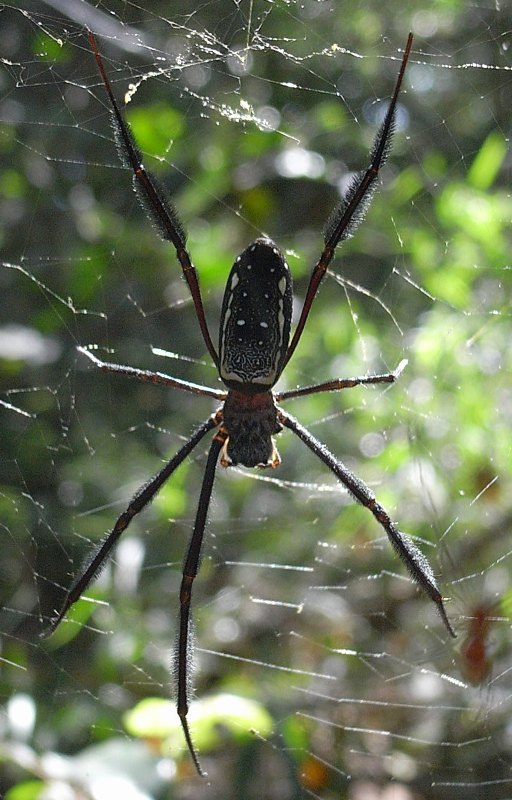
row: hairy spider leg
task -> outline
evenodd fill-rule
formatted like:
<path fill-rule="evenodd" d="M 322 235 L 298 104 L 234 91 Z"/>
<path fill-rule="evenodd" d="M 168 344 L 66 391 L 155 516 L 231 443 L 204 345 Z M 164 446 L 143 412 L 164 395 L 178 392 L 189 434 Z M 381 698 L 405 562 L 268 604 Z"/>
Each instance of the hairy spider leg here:
<path fill-rule="evenodd" d="M 50 635 L 57 627 L 64 617 L 71 606 L 79 599 L 90 583 L 99 573 L 103 567 L 112 549 L 135 516 L 141 512 L 153 498 L 162 486 L 171 476 L 177 468 L 194 449 L 208 432 L 218 425 L 220 417 L 218 412 L 201 424 L 193 433 L 189 439 L 170 461 L 148 482 L 139 489 L 130 502 L 126 510 L 120 515 L 111 531 L 94 551 L 84 567 L 76 578 L 68 592 L 62 607 L 58 614 L 51 620 L 47 630 L 43 632 L 43 636 Z"/>
<path fill-rule="evenodd" d="M 53 631 L 102 567 L 112 548 L 134 517 L 148 504 L 164 483 L 211 429 L 218 428 L 210 447 L 199 500 L 194 528 L 184 564 L 180 594 L 180 618 L 176 656 L 177 708 L 188 748 L 198 773 L 203 774 L 188 726 L 191 638 L 190 632 L 192 585 L 199 568 L 202 546 L 218 458 L 224 466 L 239 463 L 252 467 L 276 467 L 280 460 L 271 436 L 287 426 L 319 458 L 362 505 L 369 509 L 386 533 L 414 579 L 436 604 L 449 633 L 454 636 L 430 564 L 408 536 L 400 532 L 368 487 L 354 475 L 299 423 L 276 406 L 274 402 L 326 391 L 335 391 L 363 384 L 393 383 L 407 364 L 403 360 L 394 371 L 381 375 L 339 379 L 280 393 L 271 390 L 298 343 L 317 290 L 339 242 L 348 238 L 362 220 L 375 188 L 375 179 L 389 152 L 396 104 L 412 43 L 410 33 L 391 103 L 370 155 L 370 168 L 355 178 L 327 225 L 324 250 L 312 273 L 298 325 L 292 340 L 288 345 L 291 314 L 292 278 L 284 258 L 271 239 L 259 238 L 237 258 L 228 279 L 222 307 L 218 356 L 211 340 L 203 308 L 197 275 L 185 246 L 185 234 L 176 212 L 154 177 L 144 169 L 139 150 L 117 104 L 93 35 L 89 32 L 89 39 L 110 103 L 114 131 L 121 160 L 133 170 L 135 188 L 141 204 L 164 238 L 173 243 L 193 300 L 197 319 L 207 348 L 228 391 L 217 390 L 168 376 L 102 361 L 85 348 L 79 348 L 96 366 L 104 370 L 223 401 L 224 405 L 198 428 L 173 458 L 148 483 L 141 487 L 103 542 L 96 550 L 69 590 L 61 612 L 51 621 L 49 632 Z"/>
<path fill-rule="evenodd" d="M 377 501 L 374 494 L 364 482 L 357 477 L 320 442 L 295 419 L 281 410 L 278 415 L 280 423 L 289 429 L 320 459 L 348 490 L 353 497 L 362 505 L 370 510 L 379 524 L 383 527 L 393 547 L 418 585 L 423 589 L 436 605 L 442 620 L 445 626 L 452 637 L 456 639 L 456 635 L 448 619 L 441 594 L 439 590 L 431 567 L 425 556 L 406 534 L 402 533 L 391 520 L 387 512 Z"/>
<path fill-rule="evenodd" d="M 198 572 L 205 529 L 219 454 L 227 438 L 226 432 L 221 428 L 215 436 L 211 444 L 208 456 L 201 489 L 193 532 L 184 565 L 180 593 L 180 610 L 178 640 L 175 663 L 177 676 L 177 710 L 182 726 L 187 745 L 199 775 L 205 775 L 201 767 L 196 749 L 193 744 L 187 718 L 189 707 L 190 682 L 189 678 L 192 655 L 192 638 L 190 629 L 191 613 L 192 586 Z"/>
<path fill-rule="evenodd" d="M 363 220 L 376 187 L 375 181 L 390 152 L 391 137 L 394 127 L 396 106 L 413 41 L 413 34 L 409 34 L 392 98 L 385 119 L 376 137 L 370 155 L 370 165 L 366 171 L 355 176 L 341 202 L 334 210 L 327 224 L 324 238 L 325 246 L 317 263 L 313 269 L 299 320 L 286 355 L 284 366 L 288 363 L 300 340 L 314 299 L 339 243 L 351 237 L 359 225 Z"/>
<path fill-rule="evenodd" d="M 167 194 L 158 180 L 144 168 L 141 155 L 127 122 L 124 119 L 116 100 L 93 33 L 88 30 L 88 38 L 110 102 L 112 123 L 120 158 L 123 164 L 133 170 L 134 187 L 142 208 L 153 222 L 161 237 L 173 244 L 192 297 L 203 339 L 215 365 L 219 367 L 219 359 L 209 332 L 200 291 L 197 273 L 191 262 L 186 246 L 186 234 L 175 208 L 167 198 Z"/>
<path fill-rule="evenodd" d="M 110 362 L 104 362 L 100 359 L 89 349 L 85 347 L 79 346 L 77 351 L 88 357 L 98 368 L 105 372 L 113 372 L 157 385 L 162 385 L 171 388 L 175 388 L 190 393 L 201 396 L 208 396 L 221 401 L 225 400 L 227 396 L 227 391 L 223 390 L 217 390 L 203 385 L 197 384 L 170 376 L 163 373 L 150 371 L 117 364 Z"/>
<path fill-rule="evenodd" d="M 394 371 L 385 374 L 364 376 L 343 379 L 339 378 L 317 384 L 286 391 L 274 393 L 274 398 L 278 402 L 305 396 L 312 394 L 325 392 L 338 391 L 348 388 L 352 388 L 361 385 L 367 385 L 383 383 L 394 383 L 398 379 L 408 363 L 406 359 L 403 359 Z"/>

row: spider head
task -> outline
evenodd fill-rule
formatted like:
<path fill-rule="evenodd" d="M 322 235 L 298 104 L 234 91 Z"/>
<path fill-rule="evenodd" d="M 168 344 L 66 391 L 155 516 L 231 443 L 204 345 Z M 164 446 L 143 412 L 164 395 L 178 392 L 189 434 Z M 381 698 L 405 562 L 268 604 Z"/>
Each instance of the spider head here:
<path fill-rule="evenodd" d="M 283 368 L 289 340 L 292 305 L 292 280 L 288 266 L 282 254 L 270 239 L 259 238 L 240 254 L 234 263 L 226 285 L 221 314 L 219 344 L 220 377 L 229 389 L 258 393 L 270 389 L 278 379 Z"/>

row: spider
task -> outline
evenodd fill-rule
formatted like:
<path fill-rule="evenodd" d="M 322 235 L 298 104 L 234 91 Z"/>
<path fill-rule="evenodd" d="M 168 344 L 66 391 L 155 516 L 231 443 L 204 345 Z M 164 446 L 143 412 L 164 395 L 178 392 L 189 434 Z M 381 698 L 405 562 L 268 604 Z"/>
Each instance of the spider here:
<path fill-rule="evenodd" d="M 155 178 L 144 168 L 140 151 L 116 100 L 93 33 L 87 34 L 108 99 L 116 142 L 123 165 L 133 171 L 133 183 L 140 202 L 162 238 L 172 243 L 191 294 L 202 337 L 226 390 L 220 390 L 192 383 L 167 375 L 102 361 L 86 348 L 77 348 L 100 369 L 218 400 L 221 406 L 195 430 L 178 452 L 137 492 L 72 584 L 61 609 L 50 622 L 49 633 L 54 631 L 103 566 L 112 549 L 135 515 L 143 510 L 167 480 L 210 431 L 214 431 L 207 458 L 194 527 L 184 563 L 179 599 L 180 611 L 176 650 L 177 710 L 188 749 L 198 773 L 204 776 L 188 724 L 191 641 L 191 604 L 193 583 L 197 573 L 217 463 L 225 467 L 240 464 L 247 467 L 276 468 L 281 461 L 273 439 L 284 427 L 291 431 L 315 454 L 359 503 L 369 509 L 386 533 L 392 545 L 413 578 L 436 605 L 449 634 L 454 636 L 431 565 L 410 538 L 399 530 L 369 488 L 304 427 L 277 404 L 292 398 L 323 392 L 331 392 L 365 384 L 394 383 L 407 362 L 402 361 L 393 373 L 333 380 L 288 391 L 274 392 L 273 388 L 300 341 L 314 298 L 339 243 L 352 235 L 363 218 L 374 191 L 379 171 L 389 154 L 397 101 L 414 37 L 409 34 L 390 105 L 374 142 L 367 170 L 356 175 L 327 224 L 322 253 L 312 272 L 298 323 L 290 342 L 292 303 L 292 278 L 285 258 L 271 239 L 259 237 L 238 256 L 228 277 L 221 311 L 218 350 L 214 345 L 207 325 L 197 274 L 187 251 L 185 233 L 176 211 Z"/>

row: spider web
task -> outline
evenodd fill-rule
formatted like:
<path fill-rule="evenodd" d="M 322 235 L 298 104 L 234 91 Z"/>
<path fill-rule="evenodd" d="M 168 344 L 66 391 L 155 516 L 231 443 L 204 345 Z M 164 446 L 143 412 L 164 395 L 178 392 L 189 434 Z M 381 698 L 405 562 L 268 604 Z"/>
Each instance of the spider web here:
<path fill-rule="evenodd" d="M 510 369 L 510 14 L 498 4 L 368 5 L 214 0 L 192 4 L 55 2 L 0 5 L 2 216 L 1 309 L 2 542 L 1 683 L 3 697 L 0 793 L 8 797 L 89 797 L 128 797 L 405 798 L 509 797 L 512 790 L 510 711 Z M 194 776 L 169 707 L 165 735 L 154 718 L 145 732 L 125 715 L 144 699 L 172 697 L 171 648 L 175 634 L 182 558 L 192 527 L 207 446 L 200 447 L 131 527 L 85 599 L 51 640 L 38 637 L 86 555 L 134 494 L 212 410 L 211 402 L 97 372 L 75 348 L 93 346 L 100 357 L 216 386 L 217 374 L 208 360 L 175 259 L 143 216 L 116 156 L 106 101 L 83 27 L 94 29 L 117 97 L 129 99 L 127 112 L 147 162 L 167 185 L 189 232 L 189 249 L 198 268 L 212 336 L 216 333 L 225 277 L 237 253 L 264 231 L 287 252 L 299 305 L 322 244 L 321 229 L 352 172 L 362 167 L 391 91 L 409 29 L 416 37 L 400 104 L 392 155 L 365 223 L 337 255 L 280 388 L 392 369 L 405 357 L 410 362 L 398 384 L 289 401 L 286 407 L 372 487 L 391 515 L 415 539 L 436 569 L 458 641 L 449 641 L 433 606 L 411 583 L 370 513 L 356 506 L 304 449 L 286 433 L 277 440 L 283 461 L 278 471 L 218 470 L 200 575 L 194 587 L 197 720 L 191 723 L 209 783 Z M 462 653 L 471 630 L 486 648 L 473 663 Z M 218 698 L 222 712 L 208 711 L 201 701 Z M 241 698 L 256 704 L 244 716 Z"/>

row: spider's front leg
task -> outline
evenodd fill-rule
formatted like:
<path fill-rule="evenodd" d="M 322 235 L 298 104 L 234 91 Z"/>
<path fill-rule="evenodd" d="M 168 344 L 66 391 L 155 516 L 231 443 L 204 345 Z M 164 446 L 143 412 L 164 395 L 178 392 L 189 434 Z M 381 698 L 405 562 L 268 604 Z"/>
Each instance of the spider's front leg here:
<path fill-rule="evenodd" d="M 355 175 L 341 201 L 333 211 L 327 223 L 324 235 L 325 246 L 312 272 L 299 320 L 286 354 L 284 365 L 288 363 L 300 340 L 316 294 L 321 283 L 333 258 L 338 245 L 352 236 L 364 218 L 376 188 L 376 180 L 390 153 L 392 136 L 395 125 L 396 108 L 408 60 L 412 49 L 413 36 L 411 32 L 408 37 L 393 94 L 384 120 L 376 136 L 370 154 L 370 164 L 366 170 Z"/>
<path fill-rule="evenodd" d="M 120 158 L 124 165 L 133 171 L 133 185 L 141 206 L 155 226 L 162 238 L 173 245 L 194 304 L 196 315 L 205 344 L 215 365 L 219 365 L 218 355 L 211 339 L 206 319 L 196 270 L 191 261 L 186 245 L 186 233 L 176 210 L 168 198 L 164 189 L 152 173 L 145 169 L 140 151 L 132 132 L 121 111 L 114 94 L 93 33 L 89 30 L 88 35 L 89 43 L 93 53 L 104 85 L 110 105 L 112 124 Z"/>

